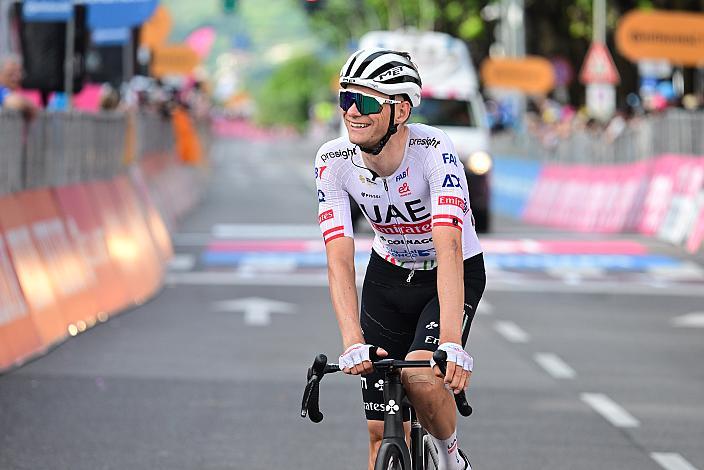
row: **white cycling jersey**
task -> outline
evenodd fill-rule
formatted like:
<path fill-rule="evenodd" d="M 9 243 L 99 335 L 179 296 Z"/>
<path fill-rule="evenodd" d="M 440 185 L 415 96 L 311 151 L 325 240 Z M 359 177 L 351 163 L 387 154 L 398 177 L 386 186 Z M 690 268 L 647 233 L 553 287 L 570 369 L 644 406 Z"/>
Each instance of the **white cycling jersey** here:
<path fill-rule="evenodd" d="M 322 144 L 316 156 L 315 173 L 319 205 L 319 222 L 325 243 L 343 236 L 353 237 L 349 195 L 355 200 L 375 232 L 373 250 L 389 262 L 410 269 L 433 269 L 436 265 L 436 253 L 432 238 L 432 227 L 437 226 L 450 226 L 462 231 L 463 258 L 467 259 L 482 251 L 475 231 L 464 169 L 447 134 L 440 130 L 423 124 L 408 124 L 408 140 L 402 161 L 395 173 L 387 177 L 377 177 L 365 167 L 359 147 L 351 143 L 346 136 Z"/>

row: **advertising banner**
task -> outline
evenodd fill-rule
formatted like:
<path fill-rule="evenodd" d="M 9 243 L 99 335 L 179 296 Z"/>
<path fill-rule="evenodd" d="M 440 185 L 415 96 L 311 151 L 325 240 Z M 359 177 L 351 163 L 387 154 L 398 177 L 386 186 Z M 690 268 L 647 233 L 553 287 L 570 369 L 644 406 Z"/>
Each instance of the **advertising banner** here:
<path fill-rule="evenodd" d="M 33 241 L 39 252 L 57 297 L 68 320 L 82 330 L 87 322 L 93 322 L 98 311 L 94 290 L 97 281 L 95 274 L 80 250 L 76 247 L 68 235 L 61 213 L 54 200 L 50 190 L 43 189 L 23 192 L 16 196 L 29 225 Z"/>
<path fill-rule="evenodd" d="M 24 296 L 24 301 L 29 310 L 36 331 L 44 346 L 52 345 L 67 336 L 67 327 L 70 322 L 62 313 L 62 309 L 54 292 L 54 287 L 46 269 L 45 264 L 32 238 L 28 222 L 25 218 L 23 208 L 13 195 L 0 197 L 0 224 L 4 238 L 5 252 L 9 257 L 18 284 Z M 9 295 L 14 300 L 7 302 L 13 304 L 11 316 L 15 317 L 22 316 L 23 306 L 21 300 L 16 298 L 16 289 L 13 285 L 13 277 L 8 277 L 4 275 Z M 27 339 L 27 344 L 32 344 L 32 339 Z M 25 337 L 32 335 L 28 332 Z"/>
<path fill-rule="evenodd" d="M 116 312 L 128 305 L 129 299 L 123 279 L 117 269 L 113 264 L 109 254 L 104 230 L 97 214 L 99 209 L 82 183 L 53 189 L 54 194 L 64 218 L 68 233 L 72 241 L 95 274 L 97 281 L 94 287 L 94 293 L 99 312 L 110 313 Z"/>

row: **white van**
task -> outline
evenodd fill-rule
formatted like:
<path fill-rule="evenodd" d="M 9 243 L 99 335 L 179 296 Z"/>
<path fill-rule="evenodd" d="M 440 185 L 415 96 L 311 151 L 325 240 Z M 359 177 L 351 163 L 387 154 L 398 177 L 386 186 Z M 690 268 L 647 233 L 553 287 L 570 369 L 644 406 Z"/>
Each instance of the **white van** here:
<path fill-rule="evenodd" d="M 421 122 L 441 129 L 447 133 L 455 144 L 459 157 L 465 165 L 469 188 L 471 205 L 478 233 L 489 231 L 490 219 L 489 174 L 492 164 L 489 148 L 490 134 L 483 100 L 479 90 L 477 75 L 468 50 L 464 42 L 445 33 L 435 32 L 421 32 L 409 30 L 372 31 L 360 38 L 359 49 L 378 47 L 410 53 L 412 61 L 418 66 L 423 86 L 421 105 L 412 111 L 411 122 Z"/>

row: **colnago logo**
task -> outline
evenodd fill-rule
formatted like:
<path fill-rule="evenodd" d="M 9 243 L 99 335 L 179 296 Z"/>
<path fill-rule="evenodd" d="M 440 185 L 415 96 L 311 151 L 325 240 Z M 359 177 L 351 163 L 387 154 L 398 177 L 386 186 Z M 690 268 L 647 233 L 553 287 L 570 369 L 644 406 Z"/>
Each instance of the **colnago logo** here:
<path fill-rule="evenodd" d="M 400 408 L 396 401 L 392 399 L 388 401 L 390 402 L 386 405 L 385 409 L 387 413 L 391 415 L 396 414 L 396 412 L 400 410 Z"/>
<path fill-rule="evenodd" d="M 321 224 L 327 220 L 331 219 L 334 217 L 334 213 L 332 209 L 329 209 L 319 215 L 319 224 Z"/>
<path fill-rule="evenodd" d="M 347 159 L 355 155 L 357 151 L 357 147 L 353 147 L 351 148 L 347 148 L 342 150 L 338 150 L 333 152 L 329 152 L 321 155 L 321 161 L 325 162 L 329 159 L 340 158 Z"/>
<path fill-rule="evenodd" d="M 460 208 L 461 210 L 466 211 L 465 207 L 466 207 L 465 201 L 461 198 L 453 196 L 439 196 L 438 201 L 438 205 L 452 205 Z"/>
<path fill-rule="evenodd" d="M 362 191 L 361 196 L 365 198 L 380 199 L 381 197 L 380 195 L 372 194 L 364 192 L 363 193 Z"/>
<path fill-rule="evenodd" d="M 418 245 L 427 244 L 432 242 L 432 238 L 414 239 L 405 240 L 401 239 L 393 239 L 387 240 L 383 237 L 379 237 L 383 239 L 387 244 L 392 245 L 402 245 L 406 244 L 411 245 Z"/>
<path fill-rule="evenodd" d="M 434 138 L 421 138 L 419 139 L 409 139 L 409 146 L 417 145 L 418 146 L 422 146 L 426 149 L 430 147 L 437 148 L 441 141 Z"/>
<path fill-rule="evenodd" d="M 383 403 L 365 402 L 364 403 L 364 407 L 366 411 L 377 411 L 384 412 L 385 410 L 385 406 Z"/>
<path fill-rule="evenodd" d="M 380 391 L 383 391 L 384 381 L 383 379 L 379 379 L 374 385 L 375 388 Z"/>

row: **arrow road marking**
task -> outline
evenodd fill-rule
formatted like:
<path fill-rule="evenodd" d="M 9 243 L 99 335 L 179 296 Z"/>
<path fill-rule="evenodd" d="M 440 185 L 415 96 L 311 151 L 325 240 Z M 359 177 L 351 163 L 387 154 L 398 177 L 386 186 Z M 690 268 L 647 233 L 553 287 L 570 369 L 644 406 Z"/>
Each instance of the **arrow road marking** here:
<path fill-rule="evenodd" d="M 704 312 L 694 312 L 689 314 L 684 315 L 674 318 L 671 322 L 674 327 L 685 327 L 700 328 L 704 328 Z"/>
<path fill-rule="evenodd" d="M 271 323 L 271 313 L 288 314 L 296 313 L 294 305 L 288 303 L 267 299 L 253 297 L 248 298 L 215 302 L 212 305 L 214 311 L 232 312 L 236 312 L 240 311 L 244 313 L 244 320 L 246 325 L 253 326 L 265 326 Z"/>

